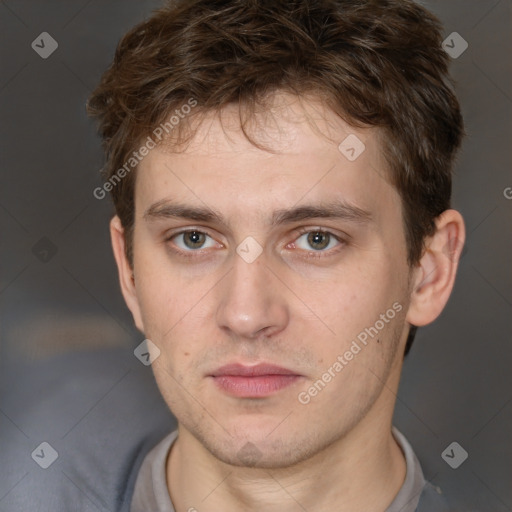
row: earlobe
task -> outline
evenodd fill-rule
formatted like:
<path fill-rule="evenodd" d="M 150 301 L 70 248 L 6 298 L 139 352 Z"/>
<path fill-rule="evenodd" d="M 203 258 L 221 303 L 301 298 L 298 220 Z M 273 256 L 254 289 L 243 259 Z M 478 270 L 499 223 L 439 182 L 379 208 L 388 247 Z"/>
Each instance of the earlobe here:
<path fill-rule="evenodd" d="M 407 314 L 407 321 L 411 324 L 417 326 L 424 326 L 434 321 L 445 307 L 453 288 L 457 270 L 465 239 L 465 230 L 463 218 L 458 211 L 449 209 L 442 213 L 436 220 L 436 231 L 426 242 L 425 251 L 413 276 L 410 307 Z"/>
<path fill-rule="evenodd" d="M 118 216 L 114 216 L 110 222 L 110 230 L 112 246 L 118 270 L 119 279 L 122 293 L 126 303 L 132 314 L 137 328 L 142 332 L 144 331 L 137 293 L 135 279 L 133 270 L 126 257 L 124 229 Z"/>

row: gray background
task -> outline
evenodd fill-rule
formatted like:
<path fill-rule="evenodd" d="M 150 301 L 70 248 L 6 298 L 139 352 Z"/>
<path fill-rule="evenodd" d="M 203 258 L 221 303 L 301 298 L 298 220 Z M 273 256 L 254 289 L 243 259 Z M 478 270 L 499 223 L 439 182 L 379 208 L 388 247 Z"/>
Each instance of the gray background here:
<path fill-rule="evenodd" d="M 158 392 L 150 370 L 133 357 L 133 349 L 142 341 L 122 300 L 108 235 L 108 220 L 113 210 L 108 200 L 95 200 L 91 191 L 101 183 L 98 171 L 104 162 L 94 124 L 85 116 L 85 101 L 112 58 L 116 43 L 123 33 L 161 4 L 157 1 L 112 0 L 60 1 L 9 0 L 0 3 L 1 63 L 0 93 L 1 131 L 1 158 L 0 219 L 1 233 L 0 292 L 0 511 L 126 510 L 125 486 L 131 484 L 144 453 L 176 425 Z M 512 185 L 511 171 L 512 117 L 511 0 L 448 0 L 425 2 L 444 22 L 446 36 L 456 30 L 469 44 L 469 48 L 451 63 L 468 133 L 456 170 L 453 205 L 465 216 L 468 237 L 453 296 L 437 322 L 420 330 L 405 365 L 396 408 L 395 425 L 406 435 L 420 458 L 427 478 L 442 488 L 459 510 L 512 511 L 512 461 L 511 236 L 512 200 L 505 198 L 504 190 Z M 467 460 L 454 471 L 441 457 L 442 451 L 455 440 L 470 454 Z M 39 468 L 30 455 L 44 441 L 50 443 L 60 456 L 48 469 Z M 60 46 L 48 59 L 42 59 L 30 45 L 44 31 L 50 33 Z"/>

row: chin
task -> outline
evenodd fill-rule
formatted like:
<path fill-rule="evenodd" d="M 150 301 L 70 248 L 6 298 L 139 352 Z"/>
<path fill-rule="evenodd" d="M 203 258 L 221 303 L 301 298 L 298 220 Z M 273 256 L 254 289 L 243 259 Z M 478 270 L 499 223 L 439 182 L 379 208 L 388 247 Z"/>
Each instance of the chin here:
<path fill-rule="evenodd" d="M 211 453 L 218 459 L 227 464 L 238 467 L 269 469 L 273 469 L 289 467 L 307 458 L 306 454 L 299 452 L 295 443 L 289 441 L 286 445 L 279 441 L 271 443 L 267 440 L 263 442 L 255 443 L 248 441 L 244 441 L 231 444 L 230 446 L 212 447 Z"/>
<path fill-rule="evenodd" d="M 274 420 L 256 425 L 247 423 L 243 425 L 238 424 L 235 430 L 229 428 L 216 430 L 214 436 L 205 432 L 199 432 L 197 436 L 202 445 L 215 457 L 226 464 L 238 467 L 273 469 L 289 467 L 308 458 L 319 448 L 311 444 L 311 437 L 308 438 L 307 429 L 302 429 L 304 439 L 296 435 L 283 425 L 276 427 L 279 423 Z"/>

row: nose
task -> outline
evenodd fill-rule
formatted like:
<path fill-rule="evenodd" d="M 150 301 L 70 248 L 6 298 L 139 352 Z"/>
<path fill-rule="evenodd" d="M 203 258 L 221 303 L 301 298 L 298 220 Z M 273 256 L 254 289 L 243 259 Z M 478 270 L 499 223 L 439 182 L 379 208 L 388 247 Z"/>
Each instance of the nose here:
<path fill-rule="evenodd" d="M 233 267 L 217 289 L 218 297 L 216 319 L 219 328 L 225 331 L 235 339 L 256 339 L 264 336 L 268 337 L 280 333 L 287 325 L 289 321 L 289 308 L 286 297 L 286 287 L 273 273 L 265 262 L 264 253 L 254 261 L 249 263 L 235 254 Z"/>

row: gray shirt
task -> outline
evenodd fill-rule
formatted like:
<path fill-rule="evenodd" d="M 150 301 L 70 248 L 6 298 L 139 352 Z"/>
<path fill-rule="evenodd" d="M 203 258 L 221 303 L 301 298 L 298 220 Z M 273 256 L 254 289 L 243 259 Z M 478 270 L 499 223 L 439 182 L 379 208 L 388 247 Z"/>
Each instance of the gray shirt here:
<path fill-rule="evenodd" d="M 166 478 L 166 459 L 173 442 L 177 437 L 178 431 L 176 430 L 167 436 L 148 453 L 143 462 L 137 477 L 131 504 L 130 512 L 175 512 L 167 487 Z M 412 448 L 404 436 L 394 426 L 392 431 L 405 456 L 406 464 L 406 476 L 403 484 L 392 503 L 384 512 L 449 512 L 448 506 L 439 490 L 433 487 L 430 483 L 426 482 L 419 462 Z"/>

